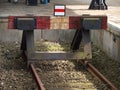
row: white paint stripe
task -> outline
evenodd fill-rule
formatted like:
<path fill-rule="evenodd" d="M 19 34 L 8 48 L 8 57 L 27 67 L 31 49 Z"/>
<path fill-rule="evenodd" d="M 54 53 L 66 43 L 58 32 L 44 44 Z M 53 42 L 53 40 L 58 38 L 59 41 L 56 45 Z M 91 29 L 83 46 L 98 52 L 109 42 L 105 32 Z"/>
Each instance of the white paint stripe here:
<path fill-rule="evenodd" d="M 65 6 L 55 6 L 55 9 L 65 9 Z"/>
<path fill-rule="evenodd" d="M 62 15 L 62 16 L 66 14 L 63 12 L 55 12 L 55 15 Z"/>

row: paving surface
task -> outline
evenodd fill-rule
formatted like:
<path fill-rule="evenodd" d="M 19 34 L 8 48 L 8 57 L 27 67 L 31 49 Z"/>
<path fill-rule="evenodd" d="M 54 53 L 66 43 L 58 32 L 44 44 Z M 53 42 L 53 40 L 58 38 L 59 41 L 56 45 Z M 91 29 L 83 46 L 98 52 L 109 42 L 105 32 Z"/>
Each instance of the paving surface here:
<path fill-rule="evenodd" d="M 20 16 L 21 15 L 30 15 L 28 14 L 32 15 L 30 14 L 35 15 L 39 15 L 43 16 L 41 15 L 48 16 L 53 16 L 53 9 L 55 4 L 66 4 L 66 16 L 78 16 L 84 14 L 99 15 L 107 15 L 109 18 L 109 20 L 114 22 L 118 24 L 120 24 L 120 7 L 118 6 L 109 6 L 108 10 L 88 10 L 89 5 L 81 5 L 81 1 L 75 0 L 74 1 L 74 2 L 71 0 L 59 0 L 61 1 L 56 0 L 52 0 L 51 3 L 47 4 L 48 5 L 38 4 L 38 6 L 27 6 L 23 3 L 25 2 L 19 2 L 18 4 L 8 3 L 6 2 L 0 3 L 0 17 L 6 17 L 10 15 Z"/>

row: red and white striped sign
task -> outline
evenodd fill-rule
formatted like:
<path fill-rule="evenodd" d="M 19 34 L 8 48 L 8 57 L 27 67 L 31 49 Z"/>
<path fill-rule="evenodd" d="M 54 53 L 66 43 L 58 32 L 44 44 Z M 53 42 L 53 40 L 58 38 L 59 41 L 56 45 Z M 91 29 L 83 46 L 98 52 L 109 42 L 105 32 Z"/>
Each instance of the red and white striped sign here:
<path fill-rule="evenodd" d="M 65 16 L 65 10 L 66 6 L 64 5 L 55 5 L 54 10 L 54 15 L 57 16 Z"/>

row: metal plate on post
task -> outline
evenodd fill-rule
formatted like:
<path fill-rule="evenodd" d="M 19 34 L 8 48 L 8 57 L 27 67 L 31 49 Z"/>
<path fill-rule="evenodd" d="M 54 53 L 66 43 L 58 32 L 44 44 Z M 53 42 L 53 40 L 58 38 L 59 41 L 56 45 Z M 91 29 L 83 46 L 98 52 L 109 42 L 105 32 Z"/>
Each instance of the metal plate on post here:
<path fill-rule="evenodd" d="M 90 18 L 84 17 L 86 18 L 83 18 L 81 22 L 82 22 L 83 25 L 82 25 L 84 29 L 88 30 L 89 29 L 102 29 L 102 22 L 101 18 Z"/>
<path fill-rule="evenodd" d="M 36 19 L 34 18 L 24 18 L 26 17 L 22 18 L 21 16 L 21 18 L 20 17 L 16 18 L 14 23 L 16 24 L 14 24 L 16 29 L 25 30 L 31 30 L 36 29 Z"/>

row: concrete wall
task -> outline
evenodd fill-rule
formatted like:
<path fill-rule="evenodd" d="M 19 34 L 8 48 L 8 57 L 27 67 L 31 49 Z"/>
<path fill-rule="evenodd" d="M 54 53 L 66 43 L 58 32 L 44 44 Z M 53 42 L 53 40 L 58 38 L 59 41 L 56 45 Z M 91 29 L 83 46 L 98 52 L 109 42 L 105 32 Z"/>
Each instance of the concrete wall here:
<path fill-rule="evenodd" d="M 112 22 L 109 22 L 108 25 L 109 29 L 108 27 L 108 30 L 101 31 L 97 31 L 96 29 L 96 31 L 92 31 L 91 33 L 92 41 L 104 51 L 109 55 L 112 59 L 120 61 L 120 25 L 118 25 Z"/>

